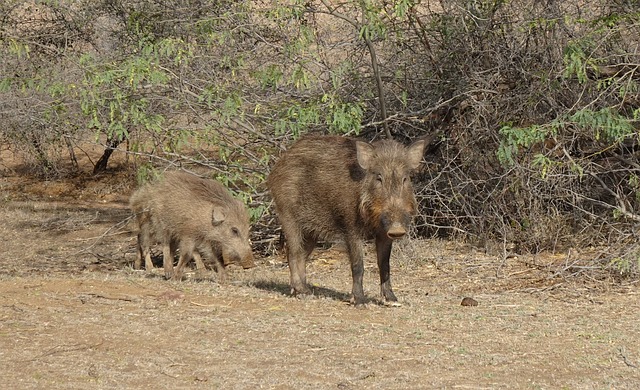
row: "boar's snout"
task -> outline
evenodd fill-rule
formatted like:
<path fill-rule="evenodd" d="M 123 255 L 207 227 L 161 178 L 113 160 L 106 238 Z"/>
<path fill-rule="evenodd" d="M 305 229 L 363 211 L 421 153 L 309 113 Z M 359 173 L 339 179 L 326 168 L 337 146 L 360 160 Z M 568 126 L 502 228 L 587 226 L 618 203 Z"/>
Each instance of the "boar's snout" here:
<path fill-rule="evenodd" d="M 391 240 L 395 240 L 403 238 L 407 234 L 411 219 L 411 214 L 400 210 L 396 210 L 393 212 L 382 213 L 380 220 L 380 227 L 382 228 L 382 232 Z"/>
<path fill-rule="evenodd" d="M 255 267 L 255 265 L 252 254 L 250 252 L 250 254 L 246 256 L 240 261 L 240 265 L 241 265 L 243 269 L 249 269 Z"/>
<path fill-rule="evenodd" d="M 387 235 L 390 239 L 394 240 L 402 238 L 407 232 L 404 226 L 399 222 L 394 222 L 389 228 L 387 231 Z"/>
<path fill-rule="evenodd" d="M 243 269 L 247 269 L 255 267 L 255 265 L 252 253 L 250 250 L 246 254 L 242 255 L 233 250 L 231 251 L 223 251 L 223 262 L 224 266 L 231 264 L 235 264 L 240 265 Z"/>

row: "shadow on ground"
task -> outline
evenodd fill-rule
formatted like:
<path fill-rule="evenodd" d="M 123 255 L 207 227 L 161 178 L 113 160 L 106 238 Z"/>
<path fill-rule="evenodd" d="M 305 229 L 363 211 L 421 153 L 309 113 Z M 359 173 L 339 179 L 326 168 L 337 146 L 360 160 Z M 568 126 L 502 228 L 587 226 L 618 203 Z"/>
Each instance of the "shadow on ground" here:
<path fill-rule="evenodd" d="M 249 284 L 258 289 L 267 291 L 276 292 L 286 296 L 291 296 L 291 289 L 289 284 L 282 283 L 269 280 L 260 280 Z M 310 286 L 313 292 L 313 296 L 330 299 L 343 302 L 349 302 L 351 298 L 351 295 L 346 293 L 337 291 L 329 288 L 314 286 Z M 367 298 L 367 303 L 379 303 L 378 300 Z"/>

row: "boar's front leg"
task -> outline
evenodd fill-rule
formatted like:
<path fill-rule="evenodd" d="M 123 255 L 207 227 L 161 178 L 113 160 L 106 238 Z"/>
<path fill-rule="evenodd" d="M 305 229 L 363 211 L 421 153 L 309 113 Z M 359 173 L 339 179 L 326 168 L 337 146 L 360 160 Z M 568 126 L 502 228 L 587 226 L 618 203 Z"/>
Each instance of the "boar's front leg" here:
<path fill-rule="evenodd" d="M 196 262 L 198 268 L 200 263 L 204 268 L 204 264 L 202 258 L 203 257 L 214 264 L 214 267 L 217 274 L 217 278 L 218 284 L 222 285 L 226 284 L 227 280 L 226 272 L 221 251 L 219 249 L 215 249 L 208 245 L 202 245 L 197 248 L 202 253 L 194 252 L 193 256 Z"/>
<path fill-rule="evenodd" d="M 213 259 L 214 259 L 215 269 L 217 273 L 217 275 L 218 283 L 222 285 L 227 283 L 227 279 L 225 267 L 223 260 L 218 256 L 214 256 Z"/>
<path fill-rule="evenodd" d="M 173 264 L 174 258 L 174 250 L 171 239 L 170 235 L 166 234 L 163 241 L 163 266 L 166 279 L 172 279 L 174 272 Z"/>
<path fill-rule="evenodd" d="M 202 279 L 204 278 L 206 273 L 207 269 L 199 252 L 195 251 L 193 254 L 193 257 L 196 263 L 196 272 L 197 278 Z"/>
<path fill-rule="evenodd" d="M 381 294 L 385 300 L 395 302 L 397 298 L 392 290 L 390 278 L 390 258 L 392 246 L 392 240 L 385 236 L 378 235 L 376 238 L 376 243 L 377 261 L 379 270 L 380 280 Z"/>

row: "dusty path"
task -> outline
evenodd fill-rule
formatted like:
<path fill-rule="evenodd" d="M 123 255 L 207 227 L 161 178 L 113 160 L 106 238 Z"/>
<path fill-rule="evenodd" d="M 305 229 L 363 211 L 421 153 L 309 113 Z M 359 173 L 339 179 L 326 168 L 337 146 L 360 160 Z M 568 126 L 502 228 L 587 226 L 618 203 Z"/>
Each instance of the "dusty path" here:
<path fill-rule="evenodd" d="M 131 270 L 135 240 L 126 221 L 128 210 L 119 198 L 91 203 L 16 199 L 5 194 L 0 210 L 1 256 L 0 266 L 0 389 L 111 389 L 115 388 L 158 389 L 222 388 L 237 389 L 428 389 L 432 388 L 627 389 L 640 388 L 640 287 L 632 281 L 617 283 L 607 279 L 554 276 L 554 264 L 564 261 L 562 256 L 508 259 L 505 264 L 465 245 L 432 240 L 405 242 L 392 256 L 393 283 L 403 306 L 389 307 L 378 304 L 377 270 L 370 250 L 366 260 L 365 291 L 373 300 L 363 310 L 346 304 L 351 283 L 345 254 L 335 250 L 318 251 L 308 265 L 309 281 L 315 285 L 317 298 L 297 299 L 288 296 L 288 270 L 279 257 L 261 258 L 256 268 L 246 271 L 232 267 L 229 273 L 230 285 L 220 286 L 214 280 L 173 282 Z M 478 307 L 460 307 L 460 300 L 467 295 L 479 301 Z"/>
<path fill-rule="evenodd" d="M 640 383 L 638 311 L 638 293 L 599 295 L 590 299 L 561 300 L 554 296 L 523 293 L 475 294 L 480 306 L 461 308 L 454 293 L 425 296 L 405 285 L 398 291 L 403 297 L 403 307 L 386 307 L 372 304 L 364 309 L 356 309 L 334 298 L 299 300 L 281 295 L 278 284 L 257 287 L 245 284 L 220 287 L 208 282 L 167 282 L 119 272 L 115 275 L 99 273 L 64 277 L 5 277 L 0 282 L 0 360 L 4 369 L 0 379 L 1 388 L 248 388 L 290 389 L 311 388 L 368 388 L 391 389 L 426 388 L 633 388 Z M 286 278 L 284 270 L 274 273 L 277 280 Z M 344 268 L 334 275 L 344 279 Z"/>

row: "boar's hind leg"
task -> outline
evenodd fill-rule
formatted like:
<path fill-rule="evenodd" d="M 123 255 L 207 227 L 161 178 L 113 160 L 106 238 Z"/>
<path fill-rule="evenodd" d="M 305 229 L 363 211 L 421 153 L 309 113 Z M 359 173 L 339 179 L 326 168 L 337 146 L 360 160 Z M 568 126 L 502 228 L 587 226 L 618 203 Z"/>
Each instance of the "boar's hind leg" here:
<path fill-rule="evenodd" d="M 145 262 L 145 268 L 147 272 L 151 272 L 153 268 L 153 264 L 151 258 L 151 253 L 150 249 L 149 236 L 141 231 L 138 235 L 138 254 L 135 261 L 134 265 L 134 269 L 140 269 L 142 265 L 142 258 Z"/>
<path fill-rule="evenodd" d="M 167 235 L 163 241 L 163 264 L 165 276 L 166 279 L 170 279 L 173 277 L 174 271 L 173 265 L 175 249 L 175 242 Z"/>
<path fill-rule="evenodd" d="M 283 229 L 287 244 L 287 257 L 290 270 L 290 282 L 293 295 L 304 294 L 311 294 L 312 292 L 306 282 L 306 260 L 314 248 L 317 240 L 313 237 L 304 235 L 300 232 L 298 226 L 292 226 L 291 229 L 285 229 L 285 224 L 283 224 Z"/>
<path fill-rule="evenodd" d="M 365 297 L 363 289 L 363 276 L 364 272 L 363 255 L 363 244 L 362 240 L 356 237 L 347 237 L 345 241 L 348 251 L 351 265 L 352 277 L 353 281 L 351 302 L 357 306 L 365 303 Z"/>
<path fill-rule="evenodd" d="M 376 237 L 376 245 L 377 259 L 380 277 L 381 294 L 386 301 L 398 301 L 392 290 L 390 278 L 390 257 L 392 246 L 392 241 L 386 237 Z"/>
<path fill-rule="evenodd" d="M 150 227 L 148 223 L 140 223 L 140 230 L 138 234 L 138 254 L 134 264 L 134 269 L 140 269 L 142 264 L 142 258 L 145 262 L 145 268 L 147 272 L 151 272 L 153 269 L 153 265 L 151 257 L 151 246 Z"/>

